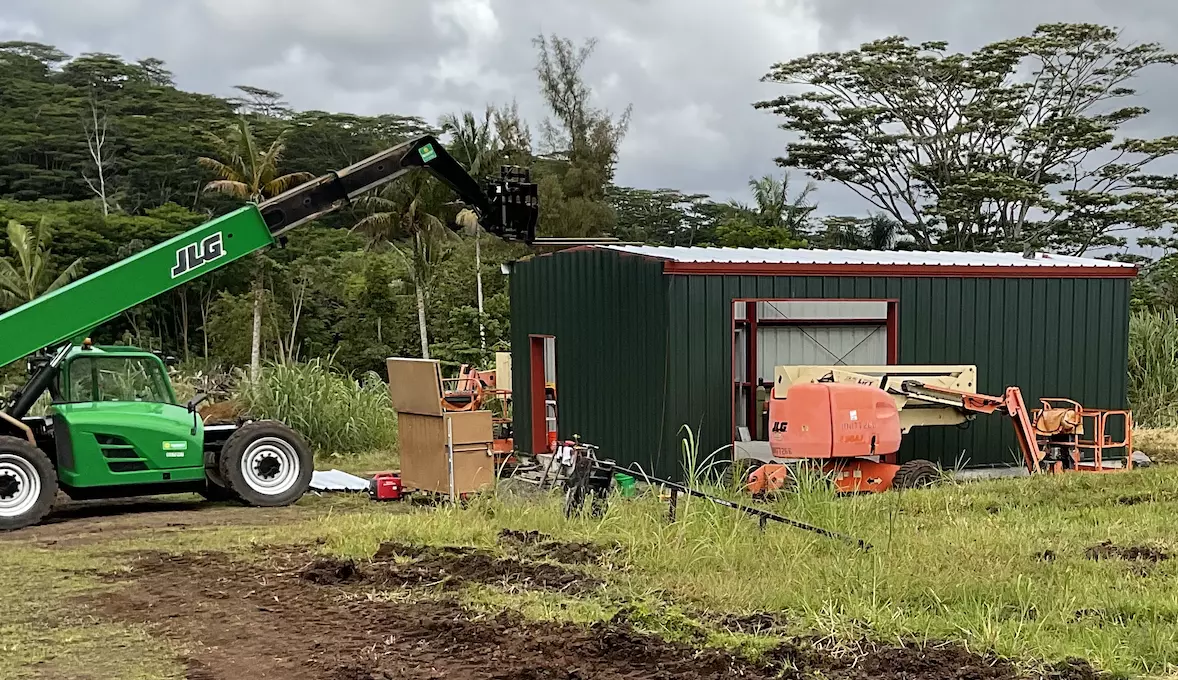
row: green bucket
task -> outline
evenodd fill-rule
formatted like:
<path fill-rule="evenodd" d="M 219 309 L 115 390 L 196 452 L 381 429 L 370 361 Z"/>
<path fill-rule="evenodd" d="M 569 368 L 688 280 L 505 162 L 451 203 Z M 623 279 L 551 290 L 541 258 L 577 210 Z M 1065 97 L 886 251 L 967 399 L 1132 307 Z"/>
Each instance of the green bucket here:
<path fill-rule="evenodd" d="M 614 477 L 624 497 L 633 497 L 636 493 L 636 481 L 634 477 L 620 473 L 615 473 Z"/>

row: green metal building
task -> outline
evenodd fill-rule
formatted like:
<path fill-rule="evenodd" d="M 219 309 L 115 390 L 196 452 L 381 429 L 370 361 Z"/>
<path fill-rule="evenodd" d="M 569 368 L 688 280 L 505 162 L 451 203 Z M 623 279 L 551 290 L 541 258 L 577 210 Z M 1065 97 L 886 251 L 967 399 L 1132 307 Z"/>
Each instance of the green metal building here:
<path fill-rule="evenodd" d="M 1042 254 L 739 249 L 599 245 L 569 249 L 518 261 L 510 267 L 515 437 L 517 448 L 532 452 L 547 450 L 551 428 L 562 441 L 576 434 L 622 464 L 638 462 L 655 474 L 680 477 L 685 425 L 695 433 L 701 458 L 723 448 L 717 457 L 731 459 L 734 441 L 766 439 L 759 409 L 775 365 L 976 364 L 980 392 L 1000 395 L 1007 385 L 1020 385 L 1030 406 L 1042 396 L 1070 398 L 1092 408 L 1126 408 L 1129 299 L 1135 266 L 1111 261 Z M 1005 418 L 982 416 L 965 427 L 924 427 L 906 436 L 900 459 L 929 458 L 947 467 L 994 467 L 1018 464 L 1012 426 Z"/>

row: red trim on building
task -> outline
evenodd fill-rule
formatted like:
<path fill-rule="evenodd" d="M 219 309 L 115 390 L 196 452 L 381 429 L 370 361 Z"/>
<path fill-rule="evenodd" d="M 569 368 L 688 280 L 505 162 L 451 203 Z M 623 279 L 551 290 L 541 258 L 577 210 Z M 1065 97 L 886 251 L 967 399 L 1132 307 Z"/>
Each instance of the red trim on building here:
<path fill-rule="evenodd" d="M 829 326 L 852 325 L 869 325 L 873 324 L 882 325 L 886 322 L 886 318 L 806 318 L 802 319 L 784 318 L 763 318 L 757 319 L 757 325 L 762 326 Z M 747 325 L 746 320 L 737 320 L 737 325 Z"/>
<path fill-rule="evenodd" d="M 887 309 L 887 363 L 890 365 L 895 365 L 899 363 L 898 331 L 899 313 L 898 306 L 899 300 L 888 300 Z"/>
<path fill-rule="evenodd" d="M 664 274 L 722 275 L 811 276 L 934 277 L 965 278 L 1135 278 L 1138 273 L 1138 267 L 1062 266 L 931 265 L 807 264 L 735 262 L 681 262 L 664 260 Z"/>
<path fill-rule="evenodd" d="M 545 339 L 553 336 L 529 335 L 529 359 L 530 371 L 529 390 L 531 401 L 531 437 L 532 453 L 543 453 L 549 450 L 547 427 L 545 388 L 546 384 L 544 352 Z"/>
<path fill-rule="evenodd" d="M 746 380 L 756 382 L 758 378 L 758 344 L 757 340 L 758 326 L 757 304 L 745 303 L 746 338 Z M 746 405 L 746 421 L 752 438 L 757 439 L 757 431 L 760 420 L 756 402 L 756 385 L 749 389 Z"/>
<path fill-rule="evenodd" d="M 757 433 L 756 428 L 761 419 L 756 407 L 756 389 L 758 385 L 756 329 L 760 325 L 770 326 L 823 325 L 885 325 L 887 365 L 899 364 L 898 328 L 899 318 L 899 300 L 894 298 L 809 298 L 791 297 L 787 298 L 732 298 L 731 324 L 732 360 L 732 379 L 736 374 L 736 329 L 741 326 L 746 327 L 746 380 L 741 382 L 732 381 L 731 402 L 731 429 L 733 440 L 733 453 L 737 444 L 736 431 L 737 396 L 739 391 L 747 390 L 749 401 L 746 405 L 746 421 L 755 440 Z M 886 319 L 879 318 L 865 319 L 759 319 L 756 313 L 756 303 L 761 301 L 779 302 L 887 302 Z M 745 303 L 745 318 L 738 318 L 735 309 L 735 303 Z M 768 380 L 772 388 L 773 375 Z"/>

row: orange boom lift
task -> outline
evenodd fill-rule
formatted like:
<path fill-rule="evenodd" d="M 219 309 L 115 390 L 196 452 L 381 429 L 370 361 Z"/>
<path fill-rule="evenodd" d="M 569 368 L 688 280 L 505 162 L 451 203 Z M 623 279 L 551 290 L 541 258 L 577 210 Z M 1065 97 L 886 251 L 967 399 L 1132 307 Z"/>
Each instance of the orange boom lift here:
<path fill-rule="evenodd" d="M 1041 409 L 1027 409 L 1019 387 L 1008 387 L 1002 397 L 971 393 L 909 380 L 885 388 L 852 382 L 792 383 L 783 398 L 775 393 L 770 402 L 770 447 L 775 458 L 817 462 L 841 492 L 874 492 L 933 484 L 940 472 L 932 461 L 916 459 L 899 465 L 896 460 L 902 433 L 896 395 L 924 403 L 952 407 L 970 420 L 978 414 L 1001 414 L 1010 416 L 1026 468 L 1031 473 L 1072 471 L 1109 472 L 1132 469 L 1131 439 L 1132 419 L 1130 411 L 1086 409 L 1075 401 L 1064 399 L 1041 399 Z M 780 489 L 789 483 L 788 467 L 783 463 L 767 463 L 749 474 L 746 489 L 756 495 Z M 1115 442 L 1109 432 L 1118 424 L 1123 428 L 1123 439 Z M 1121 460 L 1105 459 L 1108 450 L 1122 450 L 1125 454 Z M 1092 439 L 1085 439 L 1085 432 L 1092 432 Z"/>

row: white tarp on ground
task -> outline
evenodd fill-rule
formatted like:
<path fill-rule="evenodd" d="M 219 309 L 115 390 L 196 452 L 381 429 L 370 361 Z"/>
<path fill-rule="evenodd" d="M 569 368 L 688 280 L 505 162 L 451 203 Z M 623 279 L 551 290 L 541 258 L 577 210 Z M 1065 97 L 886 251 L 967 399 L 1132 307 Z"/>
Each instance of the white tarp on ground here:
<path fill-rule="evenodd" d="M 314 470 L 309 488 L 319 491 L 350 491 L 361 492 L 369 489 L 369 480 L 335 469 L 327 471 Z"/>

